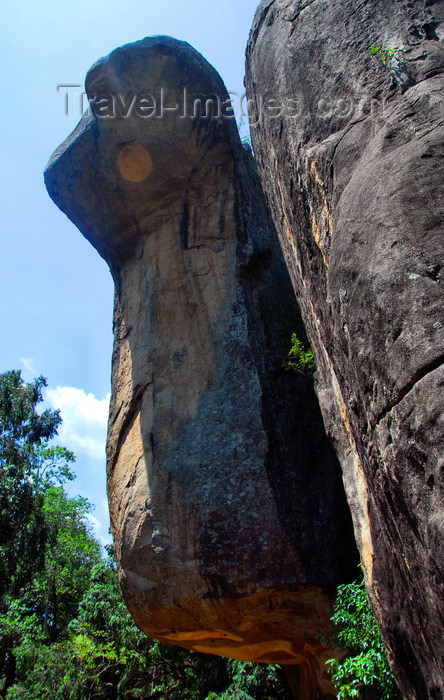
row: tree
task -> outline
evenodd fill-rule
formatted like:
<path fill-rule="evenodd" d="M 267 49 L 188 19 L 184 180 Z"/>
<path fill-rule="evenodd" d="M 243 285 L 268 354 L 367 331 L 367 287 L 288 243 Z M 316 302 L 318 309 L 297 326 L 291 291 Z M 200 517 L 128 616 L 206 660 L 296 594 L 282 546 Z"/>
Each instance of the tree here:
<path fill-rule="evenodd" d="M 46 384 L 46 379 L 40 377 L 27 384 L 22 380 L 20 371 L 14 370 L 0 375 L 0 608 L 0 672 L 4 679 L 2 694 L 4 698 L 9 685 L 14 681 L 16 668 L 15 647 L 26 633 L 35 628 L 36 618 L 21 617 L 25 604 L 14 599 L 25 585 L 35 580 L 36 576 L 44 567 L 47 549 L 48 529 L 45 513 L 45 495 L 53 486 L 75 478 L 69 466 L 74 460 L 73 454 L 65 448 L 52 446 L 49 441 L 57 434 L 57 429 L 61 421 L 59 411 L 46 410 L 39 413 L 36 407 L 42 400 L 42 389 Z"/>
<path fill-rule="evenodd" d="M 27 384 L 23 382 L 20 371 L 13 370 L 0 375 L 0 597 L 17 590 L 32 578 L 34 570 L 43 564 L 47 536 L 43 509 L 44 491 L 54 483 L 61 483 L 74 478 L 68 464 L 74 461 L 74 455 L 64 448 L 50 446 L 50 440 L 56 435 L 61 419 L 59 412 L 48 409 L 39 414 L 35 408 L 42 400 L 42 389 L 47 382 L 42 376 Z"/>
<path fill-rule="evenodd" d="M 40 599 L 44 595 L 43 632 L 49 634 L 51 642 L 56 641 L 59 634 L 77 614 L 80 600 L 89 587 L 91 570 L 101 559 L 100 545 L 92 535 L 90 526 L 86 518 L 93 506 L 82 496 L 68 497 L 62 486 L 50 487 L 45 493 L 43 508 L 45 519 L 47 538 L 44 567 L 35 578 L 32 589 L 34 598 L 40 591 Z"/>
<path fill-rule="evenodd" d="M 43 494 L 43 509 L 46 532 L 46 547 L 43 565 L 35 569 L 33 579 L 14 596 L 10 595 L 3 602 L 3 608 L 0 617 L 0 677 L 3 681 L 3 697 L 37 698 L 46 696 L 63 697 L 67 694 L 58 695 L 61 682 L 60 672 L 66 675 L 67 669 L 76 670 L 74 661 L 77 650 L 70 645 L 69 625 L 78 615 L 80 602 L 90 588 L 92 571 L 101 561 L 101 547 L 93 536 L 86 518 L 92 507 L 83 497 L 69 497 L 62 487 L 48 487 Z M 54 694 L 50 693 L 50 676 L 54 687 Z"/>
<path fill-rule="evenodd" d="M 376 700 L 399 700 L 401 696 L 397 688 L 393 674 L 388 664 L 381 636 L 368 600 L 363 577 L 361 580 L 339 586 L 332 621 L 340 628 L 336 638 L 336 645 L 346 653 L 340 660 L 330 659 L 327 663 L 332 674 L 332 681 L 339 690 L 338 700 L 355 697 Z"/>

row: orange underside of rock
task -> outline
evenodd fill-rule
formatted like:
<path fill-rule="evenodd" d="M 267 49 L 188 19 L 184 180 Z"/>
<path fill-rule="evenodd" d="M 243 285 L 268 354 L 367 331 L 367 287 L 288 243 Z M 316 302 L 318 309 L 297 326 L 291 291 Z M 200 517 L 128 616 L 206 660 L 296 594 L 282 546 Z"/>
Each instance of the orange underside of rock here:
<path fill-rule="evenodd" d="M 150 636 L 154 636 L 167 645 L 177 645 L 199 652 L 224 656 L 245 661 L 303 667 L 305 676 L 327 695 L 337 695 L 325 669 L 325 661 L 335 654 L 322 641 L 329 629 L 332 605 L 330 596 L 317 586 L 293 586 L 267 590 L 258 590 L 243 598 L 201 598 L 190 596 L 181 598 L 172 608 L 150 606 L 146 616 L 138 609 L 134 617 L 138 625 Z"/>

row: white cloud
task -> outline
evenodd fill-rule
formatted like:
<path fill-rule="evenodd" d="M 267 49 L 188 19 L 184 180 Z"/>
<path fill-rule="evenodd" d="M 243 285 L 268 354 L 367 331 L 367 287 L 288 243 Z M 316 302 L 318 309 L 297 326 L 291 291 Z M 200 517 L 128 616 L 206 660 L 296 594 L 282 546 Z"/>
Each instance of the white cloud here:
<path fill-rule="evenodd" d="M 106 505 L 104 516 L 104 522 L 96 517 L 90 513 L 86 517 L 86 518 L 92 526 L 95 537 L 97 538 L 103 547 L 108 544 L 112 544 L 112 537 L 108 531 L 109 527 L 108 506 Z M 104 524 L 104 523 L 106 524 L 106 529 Z"/>
<path fill-rule="evenodd" d="M 58 432 L 58 441 L 77 455 L 87 455 L 90 459 L 104 461 L 105 457 L 106 432 L 110 394 L 103 399 L 98 399 L 91 393 L 86 394 L 84 390 L 73 387 L 59 387 L 53 388 L 47 388 L 45 394 L 46 400 L 53 409 L 60 409 L 63 422 Z"/>
<path fill-rule="evenodd" d="M 36 370 L 34 361 L 30 358 L 20 358 L 20 361 L 26 371 L 27 372 L 32 375 L 32 379 L 36 376 L 37 372 Z"/>
<path fill-rule="evenodd" d="M 86 516 L 86 518 L 90 523 L 92 525 L 97 536 L 100 537 L 100 533 L 103 527 L 103 524 L 94 516 L 90 513 Z"/>

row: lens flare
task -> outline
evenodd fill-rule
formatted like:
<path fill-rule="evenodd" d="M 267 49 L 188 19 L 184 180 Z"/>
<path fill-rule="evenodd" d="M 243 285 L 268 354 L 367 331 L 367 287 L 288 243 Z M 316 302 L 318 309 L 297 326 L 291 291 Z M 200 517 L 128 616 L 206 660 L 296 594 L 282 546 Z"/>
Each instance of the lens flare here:
<path fill-rule="evenodd" d="M 135 143 L 131 143 L 123 146 L 117 156 L 117 164 L 120 174 L 127 180 L 131 182 L 140 182 L 146 179 L 150 173 L 152 168 L 152 160 L 148 151 L 142 145 Z"/>

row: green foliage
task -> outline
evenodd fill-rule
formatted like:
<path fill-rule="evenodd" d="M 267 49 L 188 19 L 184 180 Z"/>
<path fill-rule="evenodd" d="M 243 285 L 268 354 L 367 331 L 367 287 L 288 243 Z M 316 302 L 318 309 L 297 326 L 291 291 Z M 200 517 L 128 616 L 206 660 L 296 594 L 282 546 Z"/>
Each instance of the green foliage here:
<path fill-rule="evenodd" d="M 379 59 L 384 65 L 390 64 L 394 60 L 398 60 L 397 53 L 401 50 L 398 48 L 391 48 L 383 44 L 381 47 L 374 45 L 372 45 L 369 49 L 370 54 L 375 57 Z"/>
<path fill-rule="evenodd" d="M 316 366 L 314 356 L 311 348 L 308 346 L 307 350 L 294 332 L 291 337 L 292 346 L 289 352 L 289 358 L 287 362 L 283 364 L 283 368 L 293 370 L 309 376 L 313 375 L 316 370 Z"/>
<path fill-rule="evenodd" d="M 236 122 L 242 146 L 253 156 L 253 152 L 250 133 L 249 128 L 245 126 L 242 118 L 240 121 Z"/>
<path fill-rule="evenodd" d="M 370 606 L 363 579 L 352 583 L 339 586 L 332 621 L 341 629 L 337 634 L 336 645 L 346 653 L 341 660 L 331 659 L 326 662 L 330 669 L 333 682 L 339 690 L 338 699 L 371 697 L 377 700 L 396 700 L 401 698 L 392 673 L 387 661 L 380 633 Z"/>
<path fill-rule="evenodd" d="M 75 614 L 60 635 L 57 643 L 47 644 L 44 639 L 40 644 L 22 645 L 16 649 L 17 663 L 17 676 L 15 684 L 8 692 L 7 698 L 35 699 L 49 697 L 56 699 L 87 698 L 92 696 L 100 698 L 125 697 L 117 692 L 134 670 L 134 659 L 143 664 L 145 660 L 138 652 L 138 644 L 144 638 L 132 621 L 121 599 L 115 573 L 104 561 L 100 561 L 90 569 L 89 585 L 83 596 L 78 598 Z"/>
<path fill-rule="evenodd" d="M 45 550 L 46 534 L 43 509 L 44 491 L 55 483 L 61 483 L 74 477 L 68 465 L 75 460 L 73 454 L 64 448 L 50 446 L 49 442 L 56 435 L 61 419 L 58 411 L 46 410 L 39 414 L 35 407 L 42 401 L 42 389 L 47 382 L 42 376 L 27 385 L 23 382 L 20 371 L 13 370 L 0 375 L 0 597 L 8 591 L 16 591 L 32 578 L 34 568 L 42 564 Z"/>
<path fill-rule="evenodd" d="M 101 700 L 112 698 L 170 698 L 174 700 L 204 700 L 211 688 L 219 689 L 227 684 L 226 661 L 217 657 L 205 656 L 173 647 L 163 647 L 156 641 L 148 639 L 135 625 L 122 599 L 115 569 L 112 562 L 102 560 L 91 569 L 89 587 L 78 605 L 77 613 L 60 635 L 56 643 L 50 645 L 33 617 L 33 644 L 29 643 L 30 636 L 22 637 L 15 651 L 17 662 L 15 683 L 9 688 L 6 698 L 25 700 L 42 700 L 50 697 L 55 700 L 81 700 L 92 697 Z M 25 617 L 31 615 L 28 609 L 20 612 Z"/>
<path fill-rule="evenodd" d="M 62 487 L 50 487 L 43 493 L 43 509 L 46 532 L 44 563 L 34 563 L 34 578 L 16 594 L 4 596 L 0 618 L 0 677 L 6 687 L 13 684 L 6 697 L 39 697 L 36 684 L 40 677 L 48 685 L 48 673 L 54 674 L 54 682 L 61 677 L 55 671 L 59 660 L 62 668 L 69 662 L 69 656 L 65 658 L 64 654 L 67 650 L 64 644 L 69 624 L 78 613 L 79 603 L 89 587 L 92 569 L 101 559 L 100 545 L 93 538 L 85 518 L 92 507 L 81 497 L 69 498 Z M 20 690 L 16 693 L 15 686 L 18 682 Z"/>
<path fill-rule="evenodd" d="M 91 570 L 101 559 L 100 545 L 92 535 L 89 523 L 86 519 L 92 508 L 87 500 L 79 496 L 68 498 L 62 487 L 51 487 L 45 494 L 44 511 L 47 530 L 47 545 L 44 566 L 35 576 L 32 588 L 34 598 L 39 598 L 41 602 L 45 601 L 43 624 L 44 631 L 49 633 L 51 641 L 57 641 L 60 631 L 66 628 L 72 618 L 76 615 L 81 597 L 89 589 Z"/>
<path fill-rule="evenodd" d="M 276 665 L 269 665 L 232 660 L 228 662 L 228 667 L 231 677 L 231 681 L 228 687 L 220 694 L 210 693 L 205 700 L 273 700 L 278 697 L 281 700 L 290 700 L 292 697 L 284 679 L 282 668 Z"/>

